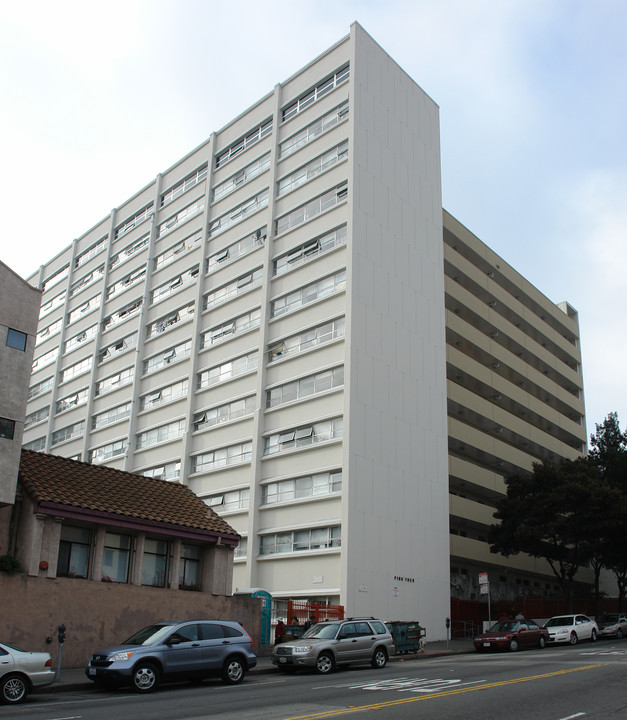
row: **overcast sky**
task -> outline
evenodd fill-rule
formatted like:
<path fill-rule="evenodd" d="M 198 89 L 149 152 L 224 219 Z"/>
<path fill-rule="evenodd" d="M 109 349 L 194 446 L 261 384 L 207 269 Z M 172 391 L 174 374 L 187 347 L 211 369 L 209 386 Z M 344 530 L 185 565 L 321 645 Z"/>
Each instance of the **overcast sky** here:
<path fill-rule="evenodd" d="M 614 410 L 626 429 L 627 285 L 627 2 L 623 0 L 416 0 L 412 1 L 246 0 L 109 0 L 105 2 L 32 0 L 22 3 L 3 2 L 0 7 L 0 209 L 2 216 L 0 259 L 25 278 L 219 128 L 349 32 L 350 23 L 356 19 L 440 106 L 444 207 L 555 302 L 566 300 L 580 313 L 588 430 Z"/>

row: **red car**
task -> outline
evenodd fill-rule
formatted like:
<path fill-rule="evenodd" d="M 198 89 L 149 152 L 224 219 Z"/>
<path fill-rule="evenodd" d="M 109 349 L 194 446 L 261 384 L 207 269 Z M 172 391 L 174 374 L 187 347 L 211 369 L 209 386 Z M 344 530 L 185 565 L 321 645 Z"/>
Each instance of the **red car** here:
<path fill-rule="evenodd" d="M 521 620 L 506 620 L 497 622 L 487 631 L 475 637 L 473 642 L 476 650 L 481 651 L 493 649 L 516 651 L 524 647 L 535 647 L 544 648 L 550 637 L 547 629 L 540 626 L 532 620 L 523 619 Z"/>

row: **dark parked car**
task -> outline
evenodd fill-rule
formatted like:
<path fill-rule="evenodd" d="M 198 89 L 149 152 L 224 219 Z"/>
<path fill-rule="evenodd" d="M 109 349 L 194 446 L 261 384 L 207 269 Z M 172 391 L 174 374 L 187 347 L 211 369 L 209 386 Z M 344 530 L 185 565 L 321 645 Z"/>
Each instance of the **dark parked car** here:
<path fill-rule="evenodd" d="M 160 622 L 142 629 L 120 645 L 97 651 L 92 657 L 86 670 L 87 677 L 100 684 L 130 684 L 137 692 L 149 692 L 155 689 L 161 681 L 202 679 L 213 674 L 221 675 L 223 682 L 230 684 L 240 683 L 247 671 L 256 665 L 252 639 L 239 623 L 228 621 L 195 620 L 180 622 Z"/>
<path fill-rule="evenodd" d="M 621 639 L 627 635 L 627 615 L 615 613 L 603 613 L 598 619 L 599 637 L 607 637 Z"/>
<path fill-rule="evenodd" d="M 477 651 L 482 651 L 492 649 L 498 649 L 516 651 L 524 647 L 535 647 L 544 648 L 549 639 L 549 633 L 547 629 L 540 626 L 532 620 L 522 619 L 524 620 L 512 620 L 500 621 L 495 624 L 488 631 L 474 637 L 474 646 Z"/>

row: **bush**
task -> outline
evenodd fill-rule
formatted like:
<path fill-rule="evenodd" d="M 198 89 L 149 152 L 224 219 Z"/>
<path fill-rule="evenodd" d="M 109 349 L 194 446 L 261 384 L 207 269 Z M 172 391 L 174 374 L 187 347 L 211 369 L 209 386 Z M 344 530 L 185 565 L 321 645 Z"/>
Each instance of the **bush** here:
<path fill-rule="evenodd" d="M 0 571 L 12 574 L 20 570 L 21 566 L 18 560 L 14 557 L 10 555 L 4 555 L 0 557 Z"/>

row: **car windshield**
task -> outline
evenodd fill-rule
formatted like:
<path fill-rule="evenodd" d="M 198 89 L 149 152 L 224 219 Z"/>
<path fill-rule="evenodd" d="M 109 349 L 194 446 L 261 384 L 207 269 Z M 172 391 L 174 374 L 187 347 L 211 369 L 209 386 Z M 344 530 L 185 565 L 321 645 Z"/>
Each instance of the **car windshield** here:
<path fill-rule="evenodd" d="M 312 638 L 331 639 L 335 638 L 339 625 L 337 624 L 316 624 L 307 630 L 302 637 L 305 638 Z"/>
<path fill-rule="evenodd" d="M 489 632 L 497 632 L 501 633 L 514 631 L 518 627 L 519 623 L 516 621 L 501 621 L 493 625 L 489 630 Z"/>
<path fill-rule="evenodd" d="M 126 645 L 152 645 L 162 640 L 172 629 L 174 625 L 168 624 L 155 624 L 142 629 L 126 640 L 123 644 Z"/>
<path fill-rule="evenodd" d="M 15 646 L 11 645 L 7 643 L 3 643 L 4 647 L 17 652 L 28 652 Z"/>
<path fill-rule="evenodd" d="M 573 616 L 563 616 L 561 617 L 556 617 L 552 618 L 546 623 L 545 627 L 549 628 L 550 627 L 568 626 L 573 624 Z"/>

